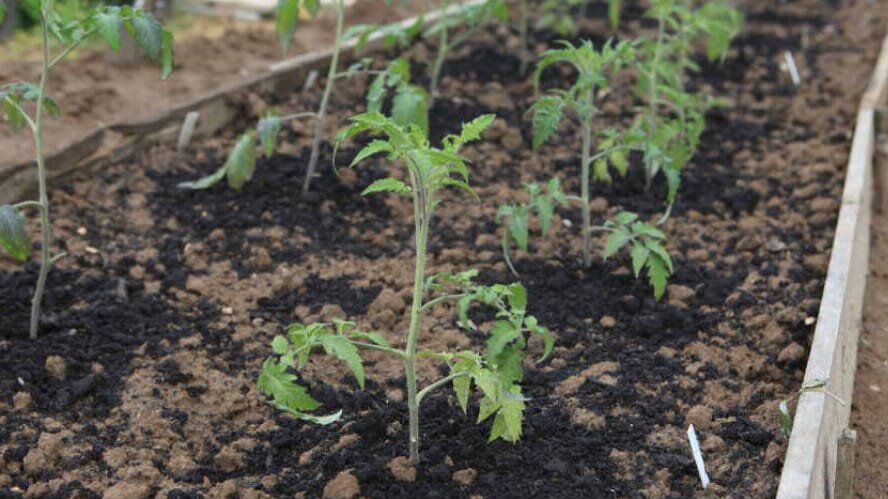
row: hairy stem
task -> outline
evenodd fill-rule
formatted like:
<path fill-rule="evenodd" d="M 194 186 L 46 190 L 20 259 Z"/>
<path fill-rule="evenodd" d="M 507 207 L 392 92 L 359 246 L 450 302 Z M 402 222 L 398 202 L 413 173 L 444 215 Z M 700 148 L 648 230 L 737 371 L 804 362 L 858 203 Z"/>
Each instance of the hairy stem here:
<path fill-rule="evenodd" d="M 649 87 L 648 123 L 648 133 L 651 134 L 655 133 L 658 119 L 659 95 L 657 88 L 658 74 L 658 68 L 661 56 L 665 33 L 665 20 L 662 14 L 658 18 L 658 33 L 651 70 L 649 78 Z M 652 158 L 645 158 L 645 192 L 649 192 L 652 187 L 655 172 Z"/>
<path fill-rule="evenodd" d="M 46 90 L 50 69 L 48 21 L 48 9 L 51 3 L 47 2 L 41 14 L 42 60 L 42 67 L 36 106 L 33 134 L 37 167 L 38 191 L 38 203 L 40 207 L 41 235 L 41 265 L 33 298 L 30 319 L 29 335 L 31 339 L 36 339 L 39 328 L 41 305 L 48 273 L 52 265 L 53 261 L 50 255 L 51 227 L 46 180 L 45 164 L 43 150 L 42 123 Z"/>
<path fill-rule="evenodd" d="M 591 223 L 590 200 L 590 177 L 592 134 L 590 118 L 584 118 L 582 126 L 582 154 L 581 177 L 582 220 L 583 256 L 583 263 L 587 268 L 591 263 Z"/>
<path fill-rule="evenodd" d="M 411 463 L 419 464 L 419 399 L 417 387 L 417 375 L 416 366 L 418 337 L 421 329 L 425 273 L 425 265 L 428 231 L 430 214 L 428 209 L 431 204 L 427 199 L 428 194 L 424 189 L 420 180 L 416 174 L 411 171 L 411 179 L 414 209 L 415 237 L 416 248 L 412 304 L 410 314 L 410 322 L 406 344 L 404 359 L 407 389 L 409 420 L 409 456 Z"/>
<path fill-rule="evenodd" d="M 323 140 L 325 120 L 328 103 L 335 83 L 342 41 L 345 8 L 342 0 L 336 0 L 337 19 L 333 50 L 327 78 L 320 106 L 316 115 L 315 131 L 309 163 L 307 168 L 302 191 L 305 193 L 309 192 L 312 179 L 315 173 L 317 163 L 319 159 L 320 147 Z"/>
<path fill-rule="evenodd" d="M 436 389 L 447 384 L 457 378 L 465 377 L 470 374 L 466 372 L 458 372 L 456 373 L 452 373 L 447 376 L 436 381 L 423 388 L 418 394 L 418 400 L 421 404 L 422 399 L 427 395 Z"/>

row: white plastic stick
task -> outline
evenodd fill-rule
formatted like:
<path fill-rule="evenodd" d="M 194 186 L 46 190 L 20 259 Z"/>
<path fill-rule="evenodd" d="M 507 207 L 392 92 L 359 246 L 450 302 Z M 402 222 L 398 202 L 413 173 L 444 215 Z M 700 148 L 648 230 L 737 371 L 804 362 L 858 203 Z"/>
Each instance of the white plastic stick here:
<path fill-rule="evenodd" d="M 201 113 L 193 111 L 186 114 L 177 142 L 177 150 L 181 151 L 190 143 L 195 127 Z"/>
<path fill-rule="evenodd" d="M 704 462 L 697 435 L 692 423 L 688 428 L 687 433 L 692 453 L 701 481 L 703 489 L 706 489 L 710 483 L 710 479 L 706 471 Z"/>
<path fill-rule="evenodd" d="M 801 82 L 800 76 L 792 54 L 788 49 L 784 54 L 787 66 L 794 84 L 794 85 L 799 86 Z"/>

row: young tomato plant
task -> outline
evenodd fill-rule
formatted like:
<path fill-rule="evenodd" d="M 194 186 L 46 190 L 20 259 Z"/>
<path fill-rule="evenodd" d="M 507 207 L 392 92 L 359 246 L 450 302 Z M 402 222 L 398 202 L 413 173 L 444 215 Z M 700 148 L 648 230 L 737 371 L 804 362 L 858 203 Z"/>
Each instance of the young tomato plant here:
<path fill-rule="evenodd" d="M 492 115 L 482 116 L 465 125 L 459 134 L 446 137 L 441 148 L 430 146 L 425 131 L 415 124 L 402 125 L 378 112 L 369 112 L 352 117 L 352 124 L 340 133 L 338 143 L 365 131 L 381 137 L 372 141 L 357 154 L 352 165 L 378 154 L 385 154 L 390 161 L 401 161 L 406 166 L 408 183 L 393 177 L 379 179 L 365 189 L 364 194 L 388 192 L 411 196 L 414 208 L 415 250 L 413 293 L 409 324 L 403 348 L 392 347 L 380 333 L 360 331 L 354 323 L 338 321 L 331 324 L 294 325 L 289 328 L 287 337 L 276 337 L 272 345 L 275 356 L 266 361 L 259 382 L 260 390 L 272 397 L 274 405 L 300 418 L 323 423 L 334 421 L 339 414 L 319 417 L 309 414 L 320 406 L 286 369 L 304 365 L 313 349 L 320 348 L 346 363 L 362 388 L 364 383 L 364 369 L 360 354 L 363 349 L 381 351 L 401 358 L 404 365 L 407 390 L 410 460 L 416 464 L 419 460 L 419 407 L 423 399 L 435 389 L 452 383 L 461 407 L 465 412 L 473 384 L 481 394 L 478 422 L 493 417 L 490 439 L 502 438 L 514 442 L 520 437 L 525 400 L 519 384 L 523 377 L 523 363 L 528 335 L 539 335 L 545 343 L 543 359 L 552 351 L 552 335 L 526 312 L 526 291 L 521 284 L 483 286 L 473 282 L 476 271 L 426 276 L 427 242 L 435 209 L 441 201 L 439 194 L 443 188 L 456 187 L 475 194 L 468 184 L 467 160 L 459 153 L 464 144 L 477 140 L 494 119 Z M 473 351 L 441 352 L 419 350 L 419 338 L 424 314 L 442 303 L 456 303 L 461 327 L 474 328 L 467 316 L 474 305 L 492 307 L 496 320 L 489 332 L 484 355 Z M 417 360 L 427 358 L 446 363 L 450 372 L 420 389 L 417 377 Z"/>
<path fill-rule="evenodd" d="M 38 84 L 22 82 L 0 84 L 0 104 L 8 122 L 15 131 L 27 126 L 33 138 L 37 171 L 38 199 L 0 207 L 0 245 L 15 258 L 23 262 L 30 256 L 30 248 L 25 229 L 25 221 L 19 210 L 26 208 L 35 208 L 39 214 L 41 228 L 40 249 L 40 268 L 33 298 L 30 318 L 29 335 L 33 340 L 38 334 L 42 299 L 49 271 L 56 262 L 66 254 L 51 254 L 52 232 L 51 213 L 47 187 L 43 125 L 46 114 L 59 115 L 59 105 L 46 92 L 53 69 L 70 53 L 92 37 L 99 36 L 114 50 L 120 50 L 121 29 L 126 30 L 150 59 L 161 65 L 163 79 L 171 73 L 173 66 L 172 35 L 149 13 L 126 6 L 105 6 L 94 8 L 84 19 L 67 19 L 56 12 L 54 0 L 41 0 L 38 5 L 41 37 L 41 67 Z M 58 51 L 53 47 L 54 43 L 59 45 Z"/>
<path fill-rule="evenodd" d="M 568 42 L 563 42 L 563 48 L 550 50 L 543 54 L 534 74 L 534 81 L 538 91 L 543 70 L 555 64 L 566 63 L 575 67 L 578 75 L 572 87 L 566 90 L 555 89 L 538 98 L 529 111 L 533 114 L 533 149 L 537 149 L 556 132 L 566 110 L 572 111 L 581 124 L 580 174 L 581 194 L 579 198 L 582 214 L 583 262 L 587 267 L 591 262 L 591 242 L 590 179 L 591 167 L 595 165 L 598 176 L 606 178 L 608 162 L 624 174 L 628 166 L 626 151 L 633 146 L 625 141 L 616 130 L 604 130 L 598 134 L 602 140 L 598 145 L 597 151 L 593 154 L 595 135 L 593 121 L 599 111 L 595 104 L 595 97 L 598 90 L 608 88 L 607 75 L 617 72 L 634 57 L 632 44 L 625 42 L 614 44 L 609 41 L 603 45 L 600 51 L 595 49 L 591 41 L 584 41 L 575 46 Z"/>
<path fill-rule="evenodd" d="M 664 246 L 667 239 L 665 234 L 654 225 L 639 221 L 637 214 L 629 212 L 620 212 L 613 219 L 606 221 L 602 228 L 609 233 L 605 242 L 604 258 L 608 258 L 625 247 L 629 247 L 633 272 L 636 278 L 640 277 L 642 270 L 646 271 L 647 277 L 657 299 L 661 299 L 665 291 L 668 278 L 674 270 L 671 257 Z"/>
<path fill-rule="evenodd" d="M 431 69 L 429 93 L 431 94 L 432 106 L 439 95 L 439 87 L 443 66 L 450 52 L 463 43 L 480 29 L 492 23 L 508 20 L 508 8 L 502 0 L 486 0 L 479 4 L 471 4 L 459 7 L 453 13 L 434 22 L 426 28 L 422 35 L 425 38 L 438 37 L 436 57 Z M 447 8 L 451 0 L 444 0 L 443 8 Z M 452 34 L 461 28 L 457 35 Z"/>
<path fill-rule="evenodd" d="M 718 1 L 709 2 L 695 10 L 684 0 L 653 0 L 651 8 L 646 15 L 657 20 L 657 37 L 643 39 L 639 47 L 639 73 L 637 94 L 646 103 L 644 112 L 634 126 L 635 132 L 644 138 L 645 190 L 649 191 L 657 174 L 663 170 L 667 183 L 667 202 L 670 208 L 674 202 L 680 182 L 681 171 L 694 155 L 705 125 L 704 113 L 714 102 L 708 96 L 686 92 L 685 86 L 686 74 L 699 69 L 692 57 L 696 40 L 705 39 L 707 55 L 711 60 L 724 59 L 731 41 L 739 32 L 743 19 L 738 11 Z"/>
<path fill-rule="evenodd" d="M 261 145 L 261 153 L 270 157 L 276 148 L 277 138 L 285 123 L 295 120 L 314 119 L 315 126 L 310 156 L 303 182 L 303 193 L 307 193 L 315 173 L 324 136 L 324 124 L 330 99 L 335 89 L 335 82 L 361 74 L 377 75 L 368 92 L 368 106 L 380 106 L 387 89 L 394 90 L 393 107 L 394 117 L 398 120 L 415 120 L 419 123 L 427 123 L 427 97 L 420 87 L 410 84 L 409 63 L 406 59 L 397 59 L 384 70 L 371 70 L 372 61 L 368 59 L 359 60 L 343 71 L 339 70 L 340 53 L 345 42 L 357 38 L 356 50 L 364 45 L 371 34 L 379 31 L 388 44 L 404 43 L 419 30 L 417 25 L 405 28 L 395 25 L 387 27 L 357 25 L 344 32 L 345 7 L 342 0 L 335 0 L 337 19 L 334 45 L 327 77 L 319 107 L 316 112 L 300 112 L 282 116 L 272 112 L 260 119 L 255 130 L 250 129 L 241 134 L 224 164 L 213 173 L 194 181 L 181 182 L 178 187 L 189 189 L 208 189 L 226 178 L 231 189 L 239 190 L 251 178 L 255 169 L 257 154 L 257 140 Z M 320 6 L 317 0 L 283 0 L 279 3 L 276 18 L 279 38 L 285 50 L 295 31 L 300 5 L 304 5 L 311 16 L 316 16 Z"/>

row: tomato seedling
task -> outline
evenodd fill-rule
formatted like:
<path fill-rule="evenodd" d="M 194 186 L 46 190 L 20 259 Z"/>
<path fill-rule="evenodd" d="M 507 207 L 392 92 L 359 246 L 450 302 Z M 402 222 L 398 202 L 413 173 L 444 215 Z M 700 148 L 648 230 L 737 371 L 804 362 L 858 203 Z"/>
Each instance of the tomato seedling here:
<path fill-rule="evenodd" d="M 304 365 L 313 349 L 319 348 L 345 362 L 362 388 L 365 377 L 360 351 L 365 350 L 383 351 L 401 358 L 404 365 L 407 390 L 410 459 L 414 464 L 419 462 L 419 408 L 423 398 L 436 389 L 451 383 L 461 407 L 466 412 L 473 384 L 481 393 L 478 422 L 492 417 L 490 440 L 501 438 L 513 442 L 520 438 L 525 399 L 519 384 L 524 375 L 523 364 L 528 335 L 539 335 L 544 343 L 544 360 L 554 347 L 552 335 L 526 312 L 526 290 L 521 284 L 483 286 L 472 281 L 477 271 L 426 275 L 427 242 L 435 209 L 441 202 L 439 195 L 443 188 L 456 187 L 475 195 L 468 183 L 467 159 L 459 153 L 465 144 L 478 140 L 493 120 L 493 115 L 482 116 L 464 125 L 460 133 L 446 137 L 441 148 L 431 146 L 423 129 L 415 124 L 402 125 L 378 112 L 369 112 L 352 117 L 352 124 L 340 133 L 337 143 L 366 131 L 381 137 L 370 142 L 354 157 L 353 166 L 374 155 L 383 154 L 391 161 L 401 161 L 406 167 L 408 182 L 392 177 L 377 180 L 364 190 L 364 194 L 387 192 L 410 196 L 413 202 L 415 250 L 413 293 L 408 331 L 402 348 L 392 347 L 380 333 L 360 331 L 352 322 L 336 321 L 331 324 L 292 325 L 286 335 L 275 338 L 272 345 L 275 356 L 267 360 L 259 380 L 259 388 L 272 398 L 274 405 L 300 418 L 319 423 L 333 422 L 339 415 L 318 416 L 309 414 L 320 406 L 286 369 Z M 484 355 L 473 351 L 441 352 L 418 350 L 423 316 L 434 307 L 445 303 L 456 304 L 461 327 L 474 328 L 468 316 L 473 305 L 492 307 L 496 320 L 488 333 Z M 450 372 L 420 389 L 417 374 L 417 361 L 423 357 L 446 363 Z"/>
<path fill-rule="evenodd" d="M 104 6 L 93 8 L 84 19 L 68 19 L 55 11 L 55 0 L 40 0 L 39 5 L 39 19 L 41 39 L 41 69 L 38 83 L 19 82 L 0 84 L 0 101 L 7 121 L 15 131 L 27 126 L 33 138 L 37 171 L 38 199 L 0 207 L 0 245 L 19 261 L 26 261 L 31 251 L 25 228 L 25 220 L 19 210 L 26 208 L 36 208 L 40 218 L 41 231 L 40 250 L 40 268 L 32 302 L 29 330 L 29 337 L 35 339 L 38 333 L 42 300 L 49 271 L 65 253 L 51 254 L 52 233 L 51 214 L 47 185 L 43 132 L 45 114 L 58 115 L 60 111 L 59 104 L 47 94 L 47 86 L 54 68 L 74 50 L 93 37 L 99 36 L 115 51 L 120 49 L 122 29 L 132 35 L 138 45 L 151 60 L 162 66 L 162 78 L 168 77 L 173 68 L 173 38 L 150 13 L 127 6 Z M 53 55 L 53 40 L 59 44 L 60 50 Z"/>

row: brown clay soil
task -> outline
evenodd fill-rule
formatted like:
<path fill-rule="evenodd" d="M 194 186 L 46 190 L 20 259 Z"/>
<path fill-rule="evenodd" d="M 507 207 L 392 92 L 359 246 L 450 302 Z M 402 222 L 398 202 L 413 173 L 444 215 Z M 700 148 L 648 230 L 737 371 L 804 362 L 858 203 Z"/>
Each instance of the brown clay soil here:
<path fill-rule="evenodd" d="M 852 409 L 852 426 L 858 432 L 858 446 L 856 459 L 855 494 L 862 498 L 888 498 L 888 479 L 885 474 L 888 464 L 888 375 L 888 217 L 883 211 L 875 216 L 871 225 L 871 237 L 870 272 L 867 284 L 863 326 L 858 354 L 858 367 L 855 380 L 854 402 Z"/>
<path fill-rule="evenodd" d="M 54 71 L 48 91 L 62 106 L 62 117 L 46 122 L 45 131 L 49 154 L 82 139 L 98 127 L 118 123 L 131 123 L 151 118 L 169 108 L 191 101 L 220 87 L 231 86 L 244 79 L 267 71 L 268 66 L 283 59 L 311 51 L 324 49 L 331 46 L 336 18 L 330 10 L 324 10 L 316 21 L 302 23 L 286 54 L 278 43 L 272 21 L 254 22 L 230 20 L 227 28 L 216 23 L 209 24 L 213 29 L 207 34 L 197 33 L 206 23 L 198 22 L 196 27 L 186 31 L 175 47 L 176 64 L 173 75 L 166 81 L 161 82 L 159 68 L 146 60 L 133 64 L 121 62 L 109 52 L 95 49 L 84 50 L 60 64 Z M 389 6 L 381 1 L 359 1 L 348 11 L 348 24 L 383 23 L 406 17 L 418 9 L 396 2 Z M 12 133 L 8 126 L 0 128 L 0 166 L 20 163 L 33 160 L 33 145 L 26 135 Z M 40 64 L 32 60 L 6 60 L 0 44 L 0 82 L 17 81 L 38 81 Z"/>
<path fill-rule="evenodd" d="M 308 155 L 309 125 L 288 128 L 280 154 L 260 161 L 252 181 L 239 193 L 220 186 L 203 193 L 176 190 L 177 182 L 217 169 L 238 130 L 194 145 L 180 154 L 164 147 L 53 189 L 56 245 L 72 254 L 51 275 L 42 335 L 36 342 L 25 339 L 28 304 L 37 268 L 0 260 L 0 493 L 12 497 L 521 497 L 771 497 L 776 490 L 786 442 L 780 433 L 777 404 L 799 387 L 824 279 L 858 99 L 868 79 L 888 13 L 886 2 L 756 1 L 748 2 L 746 28 L 723 65 L 705 64 L 690 85 L 732 99 L 734 106 L 710 111 L 700 151 L 686 171 L 676 211 L 666 226 L 677 268 L 666 299 L 658 303 L 618 257 L 581 267 L 575 210 L 561 211 L 554 234 L 514 258 L 529 293 L 530 309 L 558 338 L 554 357 L 544 365 L 529 365 L 524 391 L 530 398 L 521 442 L 487 442 L 487 424 L 474 424 L 475 404 L 464 417 L 449 390 L 437 392 L 422 407 L 422 464 L 416 471 L 406 466 L 404 376 L 394 359 L 369 355 L 367 389 L 359 390 L 340 365 L 315 359 L 300 373 L 327 410 L 344 409 L 344 419 L 325 428 L 293 420 L 266 405 L 254 384 L 271 339 L 289 322 L 349 318 L 402 342 L 412 277 L 411 206 L 396 196 L 361 197 L 360 191 L 389 168 L 381 159 L 352 170 L 323 168 L 314 193 L 300 197 L 298 187 Z M 560 138 L 535 155 L 528 149 L 529 125 L 524 114 L 533 96 L 532 83 L 518 75 L 515 34 L 503 27 L 477 36 L 447 64 L 442 96 L 431 123 L 435 138 L 485 111 L 500 117 L 482 144 L 468 148 L 480 204 L 448 192 L 434 226 L 430 246 L 430 272 L 479 268 L 483 282 L 512 281 L 500 257 L 496 207 L 521 196 L 521 182 L 560 176 L 567 189 L 576 190 L 578 130 L 565 124 Z M 636 157 L 629 178 L 594 186 L 596 218 L 627 208 L 653 219 L 662 208 L 662 190 L 645 197 Z M 442 307 L 424 321 L 423 347 L 442 349 L 478 346 L 484 338 L 457 330 L 451 310 Z M 361 108 L 366 81 L 342 84 L 328 127 L 330 133 Z M 631 119 L 631 87 L 619 84 L 603 101 L 603 124 L 624 124 Z M 697 426 L 713 486 L 702 492 L 683 432 L 690 422 Z M 593 3 L 582 23 L 582 36 L 601 42 L 610 35 L 603 3 Z M 313 106 L 319 96 L 318 89 L 270 103 L 286 112 Z M 786 48 L 794 51 L 805 83 L 796 89 L 780 66 Z M 632 2 L 621 33 L 632 35 L 650 29 Z M 558 37 L 539 31 L 533 45 L 542 50 Z M 547 85 L 563 85 L 570 74 L 546 74 Z M 440 365 L 422 365 L 423 379 L 439 372 Z M 412 55 L 426 61 L 428 48 L 419 44 Z M 356 151 L 353 143 L 339 153 L 343 163 Z M 241 128 L 252 126 L 256 116 L 244 116 Z M 330 146 L 321 164 L 330 165 Z"/>

